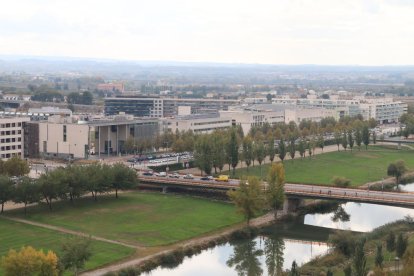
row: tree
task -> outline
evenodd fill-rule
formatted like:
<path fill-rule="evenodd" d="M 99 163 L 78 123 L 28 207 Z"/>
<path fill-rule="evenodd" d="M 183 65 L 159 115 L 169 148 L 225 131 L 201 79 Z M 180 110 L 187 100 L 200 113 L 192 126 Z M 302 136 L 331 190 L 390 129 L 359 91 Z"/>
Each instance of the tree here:
<path fill-rule="evenodd" d="M 283 205 L 285 197 L 284 191 L 285 175 L 283 164 L 280 163 L 272 164 L 272 165 L 269 171 L 267 179 L 268 185 L 266 192 L 266 200 L 268 205 L 270 206 L 274 213 L 275 219 L 277 219 L 277 212 Z"/>
<path fill-rule="evenodd" d="M 403 174 L 407 171 L 404 160 L 397 160 L 397 161 L 390 164 L 389 165 L 387 169 L 387 175 L 389 176 L 393 176 L 396 178 L 396 182 L 397 186 L 400 182 L 400 179 Z"/>
<path fill-rule="evenodd" d="M 341 142 L 342 146 L 344 149 L 346 151 L 348 143 L 347 137 L 347 133 L 344 131 Z"/>
<path fill-rule="evenodd" d="M 62 249 L 61 262 L 64 268 L 72 270 L 74 273 L 74 275 L 78 275 L 79 270 L 83 268 L 85 263 L 92 255 L 91 244 L 91 240 L 85 238 L 78 237 L 74 238 L 70 238 L 62 244 Z"/>
<path fill-rule="evenodd" d="M 350 232 L 343 231 L 339 231 L 329 236 L 329 241 L 332 245 L 335 251 L 336 251 L 346 256 L 346 257 L 350 257 L 354 251 L 355 249 L 355 235 Z"/>
<path fill-rule="evenodd" d="M 64 178 L 65 176 L 65 168 L 58 168 L 51 172 L 45 173 L 40 176 L 37 182 L 39 186 L 39 190 L 42 196 L 45 200 L 50 210 L 52 210 L 52 201 L 60 198 L 64 200 L 69 191 L 69 188 Z"/>
<path fill-rule="evenodd" d="M 317 142 L 319 147 L 321 148 L 322 152 L 323 152 L 325 141 L 324 142 L 324 137 L 325 136 L 321 135 L 318 137 L 318 141 Z"/>
<path fill-rule="evenodd" d="M 28 246 L 29 247 L 23 247 L 18 252 L 13 249 L 9 250 L 8 254 L 6 256 L 2 257 L 1 266 L 3 269 L 5 276 L 28 275 L 40 275 L 55 276 L 59 275 L 58 264 L 58 258 L 54 252 L 49 251 L 45 254 L 42 250 L 38 251 L 32 247 Z"/>
<path fill-rule="evenodd" d="M 113 180 L 113 176 L 111 172 L 110 166 L 106 165 L 98 164 L 93 164 L 85 167 L 85 171 L 87 178 L 85 185 L 87 191 L 91 192 L 93 198 L 96 202 L 98 193 L 104 193 L 109 191 L 112 187 Z"/>
<path fill-rule="evenodd" d="M 382 251 L 382 244 L 377 244 L 377 247 L 375 259 L 375 264 L 376 266 L 381 268 L 383 267 L 383 263 L 384 257 Z"/>
<path fill-rule="evenodd" d="M 262 175 L 262 163 L 264 160 L 266 156 L 266 153 L 264 145 L 262 141 L 259 141 L 259 142 L 255 144 L 255 147 L 256 157 L 259 163 L 260 169 L 260 175 Z"/>
<path fill-rule="evenodd" d="M 402 233 L 401 232 L 398 236 L 396 243 L 396 254 L 400 259 L 403 256 L 407 248 L 408 244 L 408 237 L 404 237 Z"/>
<path fill-rule="evenodd" d="M 31 180 L 29 177 L 23 177 L 20 182 L 16 185 L 13 197 L 13 201 L 16 203 L 20 203 L 24 204 L 24 212 L 26 216 L 27 210 L 27 204 L 29 204 L 37 202 L 40 200 L 39 187 L 36 181 Z"/>
<path fill-rule="evenodd" d="M 352 131 L 349 131 L 348 134 L 348 140 L 349 148 L 351 149 L 351 153 L 352 152 L 354 144 L 354 140 L 353 136 Z"/>
<path fill-rule="evenodd" d="M 233 170 L 233 175 L 235 175 L 235 169 L 239 161 L 239 154 L 238 149 L 239 151 L 239 145 L 235 128 L 232 128 L 230 132 L 230 138 L 227 145 L 228 151 L 227 151 L 229 163 L 232 166 Z"/>
<path fill-rule="evenodd" d="M 137 176 L 135 171 L 122 163 L 115 163 L 110 169 L 112 176 L 111 178 L 112 182 L 111 188 L 115 190 L 116 198 L 118 198 L 118 190 L 125 190 L 133 188 L 137 185 Z"/>
<path fill-rule="evenodd" d="M 290 142 L 289 149 L 289 153 L 292 160 L 294 159 L 296 150 L 295 144 L 295 140 L 293 139 L 291 139 Z"/>
<path fill-rule="evenodd" d="M 257 178 L 253 177 L 249 177 L 247 182 L 244 180 L 240 180 L 239 188 L 235 190 L 229 190 L 228 195 L 231 200 L 236 206 L 239 212 L 243 214 L 246 219 L 248 226 L 251 218 L 252 218 L 262 210 L 263 205 L 263 201 L 262 184 Z"/>
<path fill-rule="evenodd" d="M 24 160 L 19 157 L 15 156 L 6 161 L 3 168 L 5 173 L 10 176 L 20 176 L 28 174 L 30 171 L 29 165 L 28 165 L 27 161 Z"/>
<path fill-rule="evenodd" d="M 366 276 L 368 273 L 367 263 L 366 256 L 364 250 L 365 240 L 361 240 L 357 242 L 353 259 L 353 269 L 355 273 L 354 275 L 357 276 Z"/>
<path fill-rule="evenodd" d="M 298 150 L 301 157 L 302 158 L 304 157 L 306 150 L 305 142 L 301 139 L 299 142 L 298 146 Z"/>
<path fill-rule="evenodd" d="M 341 137 L 341 133 L 340 131 L 336 129 L 334 133 L 334 139 L 337 146 L 339 152 L 339 147 L 342 141 Z"/>
<path fill-rule="evenodd" d="M 370 140 L 370 135 L 369 130 L 367 126 L 364 126 L 362 132 L 362 140 L 366 148 L 366 150 L 367 150 Z"/>
<path fill-rule="evenodd" d="M 387 251 L 392 252 L 394 251 L 396 246 L 395 243 L 395 234 L 393 232 L 389 232 L 386 239 L 386 247 Z"/>
<path fill-rule="evenodd" d="M 375 131 L 372 133 L 372 136 L 373 144 L 376 144 L 377 140 L 377 135 Z"/>
<path fill-rule="evenodd" d="M 358 150 L 362 149 L 361 148 L 362 141 L 362 137 L 361 132 L 359 128 L 358 127 L 355 133 L 355 140 L 357 147 L 358 145 Z"/>
<path fill-rule="evenodd" d="M 199 137 L 198 138 L 195 145 L 194 156 L 195 163 L 196 163 L 198 168 L 203 171 L 207 174 L 210 174 L 213 166 L 213 161 L 212 156 L 213 152 L 212 145 L 212 141 L 210 140 L 208 135 L 203 135 Z"/>
<path fill-rule="evenodd" d="M 211 139 L 212 145 L 212 161 L 215 172 L 216 174 L 218 169 L 221 171 L 224 166 L 225 162 L 225 156 L 224 152 L 225 146 L 225 137 L 223 132 L 215 131 L 212 135 Z M 190 135 L 187 134 L 184 139 L 189 140 Z M 185 143 L 188 144 L 192 142 L 188 141 Z M 192 136 L 191 140 L 194 138 Z"/>
<path fill-rule="evenodd" d="M 267 147 L 267 153 L 269 157 L 271 163 L 273 163 L 275 157 L 276 151 L 275 146 L 275 142 L 273 138 L 269 139 Z"/>
<path fill-rule="evenodd" d="M 3 213 L 5 203 L 13 198 L 14 184 L 9 177 L 2 175 L 0 175 L 0 197 L 1 211 L 0 213 Z"/>
<path fill-rule="evenodd" d="M 249 135 L 245 137 L 244 137 L 242 145 L 243 149 L 243 155 L 244 161 L 247 167 L 247 171 L 249 168 L 249 167 L 251 164 L 253 156 L 253 142 L 250 136 Z"/>
<path fill-rule="evenodd" d="M 289 276 L 300 276 L 300 273 L 299 273 L 297 264 L 295 260 L 292 263 L 291 270 L 289 272 Z"/>
<path fill-rule="evenodd" d="M 281 140 L 280 140 L 278 149 L 279 153 L 279 157 L 282 162 L 284 161 L 286 154 L 286 146 L 284 141 L 282 137 Z"/>

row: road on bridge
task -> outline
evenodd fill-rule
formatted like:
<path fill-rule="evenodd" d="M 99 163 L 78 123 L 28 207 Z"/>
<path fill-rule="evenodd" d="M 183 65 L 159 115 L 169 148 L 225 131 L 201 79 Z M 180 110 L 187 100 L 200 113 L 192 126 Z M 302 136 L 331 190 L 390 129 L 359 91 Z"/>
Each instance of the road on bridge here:
<path fill-rule="evenodd" d="M 379 204 L 393 205 L 409 207 L 414 207 L 414 193 L 410 192 L 399 192 L 377 191 L 352 188 L 345 188 L 315 185 L 287 183 L 285 185 L 285 193 L 290 196 L 294 196 L 308 198 L 335 199 L 348 201 L 374 203 Z M 170 185 L 196 188 L 199 187 L 205 189 L 217 189 L 226 190 L 238 188 L 239 180 L 232 179 L 228 182 L 218 182 L 213 180 L 207 181 L 199 178 L 189 179 L 181 179 L 165 177 L 149 176 L 142 176 L 140 177 L 143 182 L 169 186 Z"/>

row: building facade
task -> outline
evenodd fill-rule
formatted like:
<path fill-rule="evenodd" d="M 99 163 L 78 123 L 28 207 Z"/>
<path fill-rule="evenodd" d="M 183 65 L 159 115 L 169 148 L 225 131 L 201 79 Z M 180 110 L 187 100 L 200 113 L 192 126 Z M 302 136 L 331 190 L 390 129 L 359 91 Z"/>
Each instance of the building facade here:
<path fill-rule="evenodd" d="M 136 117 L 154 117 L 158 118 L 165 117 L 172 117 L 178 115 L 179 106 L 180 107 L 186 106 L 191 108 L 191 114 L 216 114 L 220 110 L 228 110 L 229 106 L 236 105 L 241 102 L 237 100 L 213 99 L 203 99 L 169 98 L 127 97 L 119 96 L 117 97 L 105 98 L 105 104 L 104 111 L 107 116 L 119 114 L 121 112 L 132 115 Z"/>
<path fill-rule="evenodd" d="M 126 116 L 121 115 L 89 121 L 77 121 L 73 118 L 69 117 L 53 116 L 46 121 L 32 122 L 32 124 L 37 124 L 38 128 L 31 126 L 31 129 L 38 132 L 38 154 L 43 157 L 60 158 L 85 158 L 118 155 L 125 152 L 124 146 L 126 141 L 130 139 L 138 141 L 141 139 L 151 139 L 159 133 L 160 129 L 160 122 L 156 119 L 136 119 L 131 116 Z M 30 151 L 35 153 L 35 150 Z M 35 135 L 28 133 L 28 135 Z"/>
<path fill-rule="evenodd" d="M 174 118 L 168 118 L 164 119 L 164 129 L 168 129 L 168 130 L 173 132 L 173 133 L 190 130 L 197 134 L 211 133 L 215 130 L 221 130 L 226 129 L 232 126 L 232 119 L 228 118 L 221 118 L 218 116 L 213 116 L 203 115 L 199 116 L 195 115 L 189 115 L 187 116 L 178 116 Z"/>
<path fill-rule="evenodd" d="M 23 157 L 24 153 L 24 129 L 23 131 L 24 124 L 30 120 L 28 117 L 8 117 L 2 116 L 4 117 L 0 117 L 0 155 L 1 159 L 7 159 L 16 156 Z"/>

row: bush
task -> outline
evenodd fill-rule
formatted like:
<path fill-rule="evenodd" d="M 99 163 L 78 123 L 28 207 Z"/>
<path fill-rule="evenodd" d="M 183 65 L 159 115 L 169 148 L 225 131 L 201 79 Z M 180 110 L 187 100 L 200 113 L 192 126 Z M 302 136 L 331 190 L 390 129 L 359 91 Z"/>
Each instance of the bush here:
<path fill-rule="evenodd" d="M 333 184 L 338 187 L 349 187 L 351 184 L 351 180 L 348 179 L 343 177 L 334 177 L 332 180 Z"/>
<path fill-rule="evenodd" d="M 355 248 L 355 241 L 356 243 L 355 233 L 350 232 L 346 231 L 339 231 L 329 236 L 329 241 L 332 245 L 335 250 L 336 251 L 346 256 L 346 257 L 350 257 L 354 252 Z"/>

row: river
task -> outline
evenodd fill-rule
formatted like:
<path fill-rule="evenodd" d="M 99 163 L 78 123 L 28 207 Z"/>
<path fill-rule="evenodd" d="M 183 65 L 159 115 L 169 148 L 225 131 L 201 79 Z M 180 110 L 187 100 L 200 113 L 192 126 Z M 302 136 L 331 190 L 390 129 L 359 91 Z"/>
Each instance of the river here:
<path fill-rule="evenodd" d="M 361 203 L 348 202 L 341 205 L 344 211 L 350 215 L 349 221 L 333 221 L 333 212 L 325 214 L 310 214 L 300 218 L 296 222 L 278 223 L 264 229 L 263 234 L 257 238 L 228 243 L 205 250 L 195 256 L 185 258 L 183 262 L 174 269 L 158 268 L 144 275 L 161 276 L 195 275 L 199 276 L 210 275 L 274 275 L 273 271 L 289 269 L 294 260 L 300 265 L 307 262 L 316 256 L 327 253 L 329 249 L 327 242 L 329 235 L 337 229 L 366 232 L 384 224 L 403 218 L 408 215 L 414 217 L 414 209 Z M 401 189 L 414 191 L 414 184 L 403 185 Z"/>

